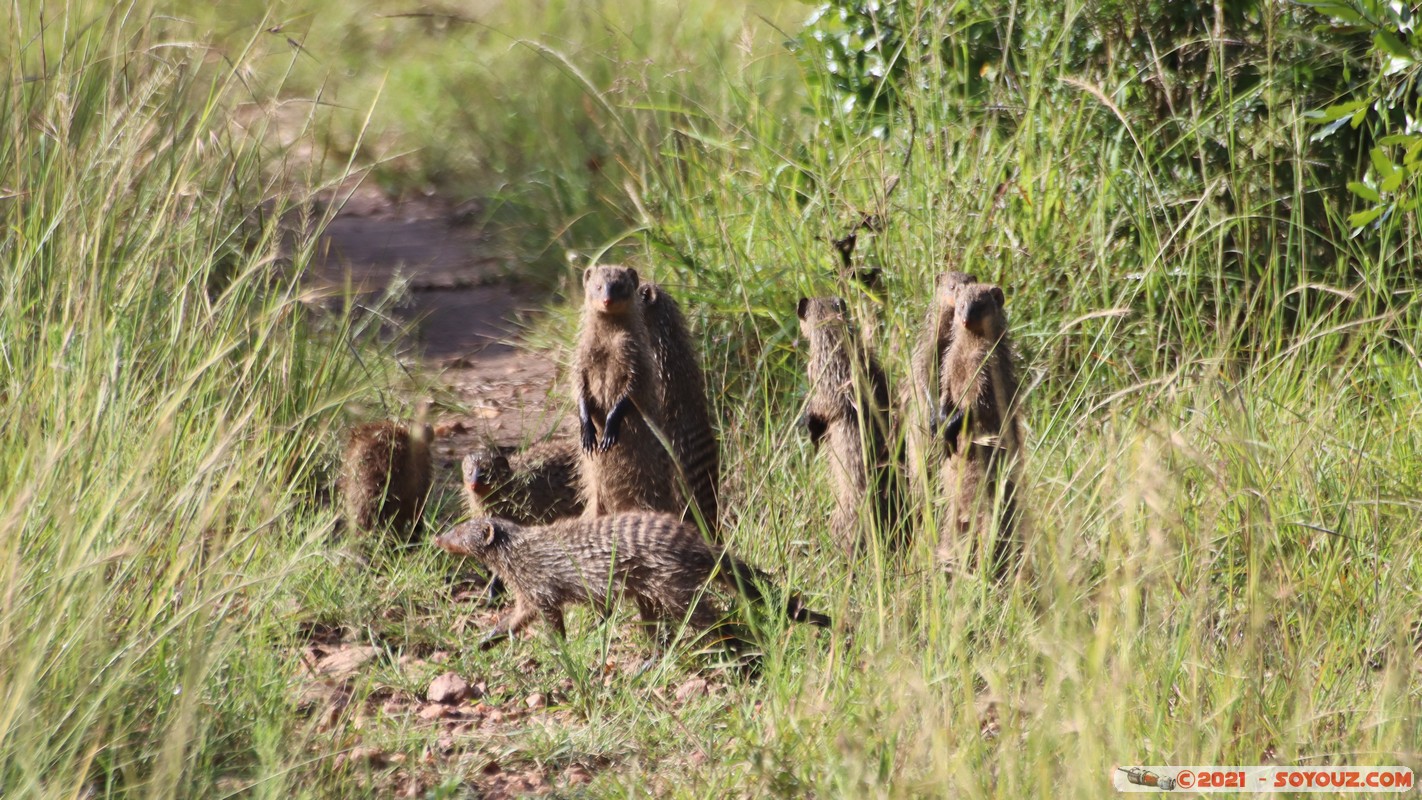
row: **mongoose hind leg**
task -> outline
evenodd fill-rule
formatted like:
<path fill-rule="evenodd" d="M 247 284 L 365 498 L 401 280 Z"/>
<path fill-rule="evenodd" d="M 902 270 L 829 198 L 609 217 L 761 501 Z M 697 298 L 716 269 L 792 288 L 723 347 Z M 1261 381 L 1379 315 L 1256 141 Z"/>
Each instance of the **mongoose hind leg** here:
<path fill-rule="evenodd" d="M 658 651 L 665 650 L 670 643 L 671 638 L 665 615 L 654 598 L 641 594 L 634 594 L 633 599 L 639 611 L 639 615 L 644 629 L 653 642 Z"/>
<path fill-rule="evenodd" d="M 836 508 L 831 517 L 830 526 L 832 538 L 848 557 L 854 557 L 858 548 L 858 538 L 859 518 L 854 509 L 846 508 Z"/>

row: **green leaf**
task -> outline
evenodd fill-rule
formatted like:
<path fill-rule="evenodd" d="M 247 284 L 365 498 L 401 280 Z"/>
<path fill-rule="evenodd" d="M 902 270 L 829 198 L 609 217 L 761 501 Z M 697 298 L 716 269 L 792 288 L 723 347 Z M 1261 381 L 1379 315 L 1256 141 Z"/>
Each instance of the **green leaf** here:
<path fill-rule="evenodd" d="M 1330 0 L 1298 0 L 1303 5 L 1310 6 L 1314 8 L 1320 13 L 1345 22 L 1356 24 L 1364 22 L 1363 17 L 1346 4 Z"/>
<path fill-rule="evenodd" d="M 1422 141 L 1422 138 L 1414 134 L 1393 134 L 1382 137 L 1378 141 L 1379 145 L 1388 146 L 1410 145 L 1418 141 Z"/>
<path fill-rule="evenodd" d="M 1349 215 L 1348 220 L 1348 224 L 1354 228 L 1351 235 L 1356 236 L 1361 230 L 1365 226 L 1373 221 L 1384 212 L 1384 207 L 1375 207 Z"/>
<path fill-rule="evenodd" d="M 1347 183 L 1347 187 L 1351 192 L 1360 197 L 1371 202 L 1377 203 L 1382 201 L 1382 198 L 1378 191 L 1367 185 L 1361 182 L 1352 181 Z"/>
<path fill-rule="evenodd" d="M 1395 192 L 1400 188 L 1406 173 L 1400 170 L 1385 178 L 1379 187 L 1381 192 L 1390 193 Z"/>
<path fill-rule="evenodd" d="M 1361 110 L 1365 110 L 1371 100 L 1365 99 L 1356 101 L 1334 105 L 1317 112 L 1310 112 L 1307 116 L 1311 119 L 1326 122 L 1350 116 Z"/>
<path fill-rule="evenodd" d="M 1390 178 L 1397 170 L 1384 149 L 1380 147 L 1376 147 L 1371 149 L 1369 154 L 1373 168 L 1384 178 Z"/>
<path fill-rule="evenodd" d="M 1411 60 L 1412 56 L 1410 51 L 1395 35 L 1385 30 L 1378 32 L 1374 38 L 1374 47 L 1396 58 Z"/>

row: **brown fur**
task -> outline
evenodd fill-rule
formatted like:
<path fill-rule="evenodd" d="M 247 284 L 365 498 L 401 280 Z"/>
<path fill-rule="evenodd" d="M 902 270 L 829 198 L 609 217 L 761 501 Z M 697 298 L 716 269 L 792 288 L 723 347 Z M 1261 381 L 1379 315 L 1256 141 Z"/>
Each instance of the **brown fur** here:
<path fill-rule="evenodd" d="M 680 467 L 682 479 L 691 499 L 683 516 L 687 521 L 696 521 L 698 509 L 707 530 L 714 535 L 718 528 L 718 490 L 720 473 L 719 448 L 706 391 L 706 382 L 684 318 L 676 301 L 661 286 L 645 282 L 638 290 L 650 339 L 652 361 L 667 434 Z"/>
<path fill-rule="evenodd" d="M 559 521 L 546 526 L 523 526 L 498 518 L 480 518 L 456 527 L 437 537 L 435 543 L 450 553 L 473 558 L 500 577 L 516 596 L 516 605 L 485 638 L 485 642 L 521 630 L 538 617 L 545 618 L 559 636 L 565 635 L 564 606 L 587 602 L 606 615 L 618 594 L 632 597 L 644 621 L 654 624 L 687 622 L 696 631 L 714 626 L 723 615 L 704 591 L 713 580 L 756 601 L 762 598 L 757 584 L 767 583 L 767 576 L 718 547 L 707 543 L 697 528 L 673 514 L 639 512 Z M 793 619 L 828 627 L 830 619 L 804 608 L 798 597 L 790 597 L 787 611 Z"/>
<path fill-rule="evenodd" d="M 883 370 L 854 335 L 843 300 L 836 298 L 801 299 L 797 308 L 801 329 L 809 343 L 808 371 L 811 388 L 803 421 L 814 444 L 827 440 L 837 506 L 831 518 L 831 534 L 849 554 L 863 552 L 869 532 L 865 530 L 866 512 L 872 516 L 875 528 L 892 548 L 901 545 L 900 513 L 902 500 L 898 472 L 898 453 L 891 452 L 891 428 L 889 416 L 889 386 Z"/>
<path fill-rule="evenodd" d="M 579 468 L 581 455 L 576 444 L 571 442 L 542 442 L 510 457 L 490 448 L 481 449 L 466 455 L 462 462 L 463 482 L 467 506 L 471 517 L 498 516 L 523 524 L 542 524 L 561 518 L 581 515 L 584 509 L 580 494 Z"/>
<path fill-rule="evenodd" d="M 954 311 L 957 292 L 960 287 L 978 282 L 975 276 L 957 271 L 938 273 L 919 338 L 911 355 L 911 378 L 902 394 L 902 417 L 906 422 L 906 438 L 909 478 L 917 497 L 926 497 L 931 494 L 923 480 L 931 481 L 944 454 L 940 441 L 933 435 L 943 420 L 938 415 L 941 394 L 940 371 L 944 356 L 952 343 Z"/>
<path fill-rule="evenodd" d="M 998 575 L 1020 551 L 1016 486 L 1022 446 L 1018 409 L 1018 388 L 1001 288 L 991 284 L 976 284 L 959 289 L 955 313 L 953 342 L 944 357 L 942 367 L 943 382 L 940 413 L 947 419 L 943 428 L 948 451 L 941 478 L 948 506 L 942 521 L 938 557 L 941 564 L 950 571 L 962 560 L 964 546 L 972 547 L 974 540 L 991 538 L 996 509 L 997 513 L 995 560 Z"/>
<path fill-rule="evenodd" d="M 639 279 L 635 270 L 623 267 L 591 267 L 584 272 L 585 300 L 580 335 L 574 358 L 575 401 L 580 417 L 582 454 L 581 469 L 585 516 L 591 517 L 625 511 L 650 510 L 682 512 L 684 500 L 675 487 L 673 460 L 653 429 L 662 429 L 662 414 L 650 344 L 637 294 Z"/>
<path fill-rule="evenodd" d="M 339 485 L 348 524 L 361 531 L 389 528 L 408 537 L 412 536 L 422 513 L 431 482 L 431 460 L 430 447 L 435 433 L 428 424 L 417 424 L 412 429 L 394 422 L 379 422 L 360 425 L 351 430 L 344 454 Z"/>

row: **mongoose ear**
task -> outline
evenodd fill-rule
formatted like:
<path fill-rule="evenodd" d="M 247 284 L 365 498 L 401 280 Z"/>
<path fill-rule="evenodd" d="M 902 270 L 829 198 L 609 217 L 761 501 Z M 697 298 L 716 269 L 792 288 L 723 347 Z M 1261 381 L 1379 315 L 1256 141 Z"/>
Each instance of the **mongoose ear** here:
<path fill-rule="evenodd" d="M 590 266 L 585 268 L 583 272 L 583 282 L 586 286 L 591 279 L 593 272 L 594 267 Z"/>
<path fill-rule="evenodd" d="M 991 291 L 991 293 L 998 307 L 1001 308 L 1005 306 L 1005 297 L 1003 292 L 1000 287 L 994 286 Z"/>
<path fill-rule="evenodd" d="M 640 284 L 639 293 L 643 302 L 647 304 L 654 304 L 657 300 L 657 288 L 656 284 L 648 283 Z"/>
<path fill-rule="evenodd" d="M 634 286 L 640 285 L 640 279 L 638 274 L 636 270 L 628 267 L 627 272 L 631 279 Z"/>
<path fill-rule="evenodd" d="M 497 537 L 497 525 L 491 520 L 485 521 L 484 540 L 484 547 L 492 547 Z"/>
<path fill-rule="evenodd" d="M 805 320 L 809 304 L 808 298 L 801 297 L 798 301 L 797 308 L 797 315 L 800 320 Z"/>

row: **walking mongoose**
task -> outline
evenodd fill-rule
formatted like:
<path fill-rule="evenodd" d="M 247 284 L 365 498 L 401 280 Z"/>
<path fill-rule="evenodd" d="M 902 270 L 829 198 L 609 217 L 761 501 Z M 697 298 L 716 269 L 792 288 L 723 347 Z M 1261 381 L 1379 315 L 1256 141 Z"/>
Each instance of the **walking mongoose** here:
<path fill-rule="evenodd" d="M 905 422 L 909 480 L 916 497 L 931 497 L 937 467 L 943 456 L 941 441 L 935 437 L 942 420 L 939 416 L 941 391 L 940 370 L 944 356 L 952 342 L 954 312 L 957 291 L 960 287 L 978 282 L 975 276 L 957 270 L 937 274 L 933 294 L 928 306 L 918 340 L 911 355 L 911 379 L 903 392 L 901 417 Z"/>
<path fill-rule="evenodd" d="M 713 579 L 753 601 L 763 600 L 760 585 L 769 584 L 768 576 L 715 545 L 708 544 L 696 526 L 671 513 L 632 512 L 590 518 L 564 519 L 545 526 L 524 526 L 499 518 L 478 518 L 452 528 L 434 539 L 438 546 L 453 554 L 471 557 L 500 577 L 517 598 L 515 607 L 500 619 L 480 644 L 486 646 L 505 635 L 517 632 L 542 616 L 559 636 L 565 636 L 564 607 L 573 603 L 588 603 L 606 615 L 617 595 L 631 596 L 645 622 L 658 626 L 686 621 L 693 630 L 708 630 L 723 616 L 705 589 Z M 830 618 L 805 608 L 799 596 L 789 596 L 786 613 L 794 620 L 829 628 Z"/>
<path fill-rule="evenodd" d="M 498 516 L 523 524 L 541 524 L 561 518 L 581 515 L 584 511 L 580 495 L 579 472 L 580 453 L 577 444 L 570 442 L 542 442 L 509 457 L 492 448 L 483 448 L 466 455 L 462 462 L 463 480 L 468 510 L 471 517 Z"/>
<path fill-rule="evenodd" d="M 579 339 L 574 356 L 575 403 L 579 414 L 582 453 L 580 472 L 586 517 L 591 517 L 623 511 L 654 510 L 680 513 L 684 507 L 681 493 L 676 489 L 674 460 L 660 439 L 662 416 L 650 343 L 637 293 L 639 275 L 631 268 L 599 265 L 584 271 L 585 299 Z"/>
<path fill-rule="evenodd" d="M 430 447 L 434 437 L 433 426 L 421 423 L 411 427 L 388 421 L 360 425 L 352 429 L 344 453 L 339 485 L 348 524 L 363 532 L 385 527 L 407 537 L 412 536 L 421 515 L 431 484 L 431 460 Z"/>
<path fill-rule="evenodd" d="M 681 478 L 690 500 L 683 517 L 689 521 L 704 520 L 705 529 L 714 536 L 718 528 L 719 447 L 706 390 L 706 382 L 684 318 L 676 301 L 659 284 L 643 283 L 638 290 L 651 345 L 651 354 L 665 429 L 681 471 Z"/>
<path fill-rule="evenodd" d="M 947 454 L 941 477 L 948 508 L 942 520 L 938 553 L 939 562 L 950 573 L 965 556 L 964 547 L 974 548 L 977 541 L 996 539 L 993 572 L 1000 576 L 1020 550 L 1016 488 L 1022 443 L 1018 411 L 1018 386 L 1008 334 L 1003 292 L 997 285 L 980 283 L 959 288 L 954 316 L 955 334 L 941 366 L 943 381 L 938 410 Z M 996 510 L 997 527 L 992 526 Z"/>
<path fill-rule="evenodd" d="M 797 309 L 801 330 L 809 342 L 808 372 L 811 389 L 802 421 L 815 447 L 827 440 L 830 465 L 835 487 L 836 508 L 831 518 L 832 537 L 851 555 L 863 552 L 875 530 L 892 549 L 902 544 L 898 453 L 892 451 L 889 412 L 890 393 L 887 378 L 875 359 L 853 333 L 844 301 L 838 297 L 800 299 Z"/>

